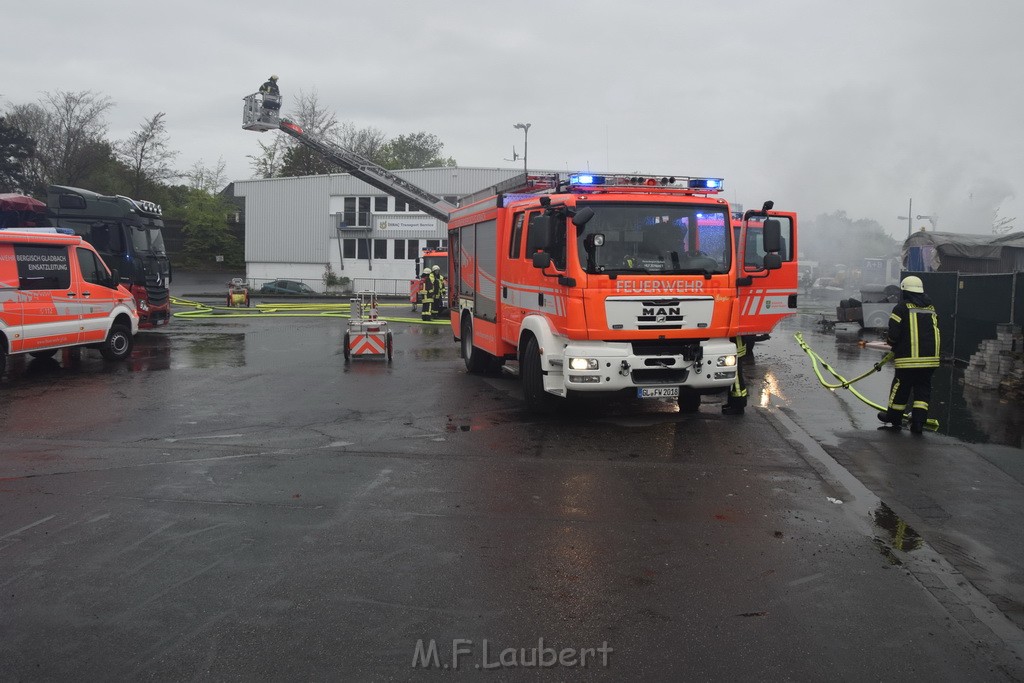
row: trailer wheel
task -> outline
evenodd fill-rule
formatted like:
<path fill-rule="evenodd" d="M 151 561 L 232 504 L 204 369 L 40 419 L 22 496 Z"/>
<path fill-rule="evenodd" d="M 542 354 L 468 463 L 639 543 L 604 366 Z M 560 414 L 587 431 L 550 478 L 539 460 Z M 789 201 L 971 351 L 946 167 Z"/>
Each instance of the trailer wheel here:
<path fill-rule="evenodd" d="M 473 346 L 473 330 L 472 319 L 469 315 L 465 315 L 461 327 L 461 350 L 467 371 L 472 374 L 479 374 L 487 372 L 491 366 L 493 357 L 492 355 Z"/>
<path fill-rule="evenodd" d="M 544 390 L 542 366 L 538 342 L 535 337 L 531 337 L 520 359 L 520 372 L 525 402 L 528 410 L 532 412 L 549 412 L 554 406 L 554 402 L 558 400 L 554 395 L 548 393 Z"/>
<path fill-rule="evenodd" d="M 344 335 L 343 342 L 343 355 L 346 362 L 350 361 L 350 337 L 349 332 L 346 331 Z"/>
<path fill-rule="evenodd" d="M 118 361 L 126 359 L 130 355 L 133 345 L 133 340 L 130 329 L 121 324 L 115 324 L 111 328 L 106 339 L 99 348 L 100 352 L 104 359 L 112 361 Z"/>
<path fill-rule="evenodd" d="M 701 401 L 701 394 L 694 390 L 683 387 L 680 387 L 680 391 L 678 399 L 679 409 L 680 413 L 685 413 L 690 414 L 699 412 Z"/>

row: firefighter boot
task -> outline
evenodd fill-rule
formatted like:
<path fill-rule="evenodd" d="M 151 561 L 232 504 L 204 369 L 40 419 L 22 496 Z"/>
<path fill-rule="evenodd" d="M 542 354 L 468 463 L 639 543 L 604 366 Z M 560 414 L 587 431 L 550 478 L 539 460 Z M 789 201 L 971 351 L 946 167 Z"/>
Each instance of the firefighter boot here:
<path fill-rule="evenodd" d="M 722 406 L 721 411 L 723 415 L 740 416 L 744 414 L 746 402 L 745 400 L 737 400 L 730 396 L 726 403 Z"/>
<path fill-rule="evenodd" d="M 902 429 L 902 416 L 899 412 L 891 409 L 885 411 L 881 411 L 877 413 L 878 418 L 881 422 L 890 424 L 894 429 Z"/>
<path fill-rule="evenodd" d="M 911 434 L 922 435 L 927 416 L 927 411 L 919 408 L 912 409 L 910 427 Z"/>

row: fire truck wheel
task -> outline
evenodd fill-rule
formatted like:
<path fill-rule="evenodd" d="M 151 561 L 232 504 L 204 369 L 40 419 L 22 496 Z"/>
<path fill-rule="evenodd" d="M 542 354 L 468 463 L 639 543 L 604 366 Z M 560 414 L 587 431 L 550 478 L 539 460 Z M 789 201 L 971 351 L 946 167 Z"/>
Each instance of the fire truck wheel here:
<path fill-rule="evenodd" d="M 350 336 L 348 332 L 345 332 L 343 340 L 343 353 L 345 361 L 348 362 L 350 359 Z"/>
<path fill-rule="evenodd" d="M 133 344 L 133 340 L 130 329 L 121 324 L 115 324 L 111 328 L 106 339 L 100 347 L 99 350 L 104 359 L 113 361 L 126 359 L 130 355 Z"/>
<path fill-rule="evenodd" d="M 57 353 L 58 349 L 49 349 L 49 350 L 30 352 L 30 356 L 34 358 L 40 359 L 51 358 Z"/>
<path fill-rule="evenodd" d="M 543 374 L 539 347 L 536 338 L 531 337 L 520 359 L 520 372 L 525 401 L 528 409 L 532 412 L 546 412 L 552 409 L 557 398 L 544 390 L 543 381 Z"/>
<path fill-rule="evenodd" d="M 488 371 L 492 364 L 493 356 L 473 346 L 473 328 L 471 316 L 466 315 L 463 320 L 462 326 L 461 349 L 467 371 L 472 374 L 480 374 Z"/>
<path fill-rule="evenodd" d="M 701 404 L 701 395 L 696 391 L 681 387 L 678 399 L 679 409 L 681 413 L 694 413 L 698 412 Z"/>

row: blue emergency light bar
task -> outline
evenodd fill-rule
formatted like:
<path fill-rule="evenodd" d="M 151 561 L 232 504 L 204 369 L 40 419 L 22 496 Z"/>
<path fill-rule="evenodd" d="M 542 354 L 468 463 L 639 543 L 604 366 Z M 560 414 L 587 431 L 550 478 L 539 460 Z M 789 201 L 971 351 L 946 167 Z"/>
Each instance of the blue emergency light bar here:
<path fill-rule="evenodd" d="M 718 192 L 724 189 L 723 179 L 701 177 L 636 175 L 632 176 L 616 175 L 602 175 L 580 173 L 570 175 L 568 182 L 569 187 L 602 186 L 647 186 L 654 187 L 658 186 L 679 189 L 702 190 L 708 192 Z"/>

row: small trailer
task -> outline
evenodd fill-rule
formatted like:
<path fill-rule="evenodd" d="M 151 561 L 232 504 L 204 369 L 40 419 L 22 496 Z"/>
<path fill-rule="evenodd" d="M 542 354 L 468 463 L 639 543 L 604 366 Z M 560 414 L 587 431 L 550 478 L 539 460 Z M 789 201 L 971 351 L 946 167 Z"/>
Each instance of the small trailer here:
<path fill-rule="evenodd" d="M 227 304 L 228 307 L 250 307 L 250 293 L 248 283 L 242 278 L 234 278 L 228 283 Z"/>
<path fill-rule="evenodd" d="M 375 292 L 361 292 L 350 300 L 350 316 L 344 338 L 343 352 L 346 363 L 353 357 L 365 357 L 382 359 L 391 362 L 393 358 L 393 334 L 387 322 L 379 319 L 378 306 Z"/>

